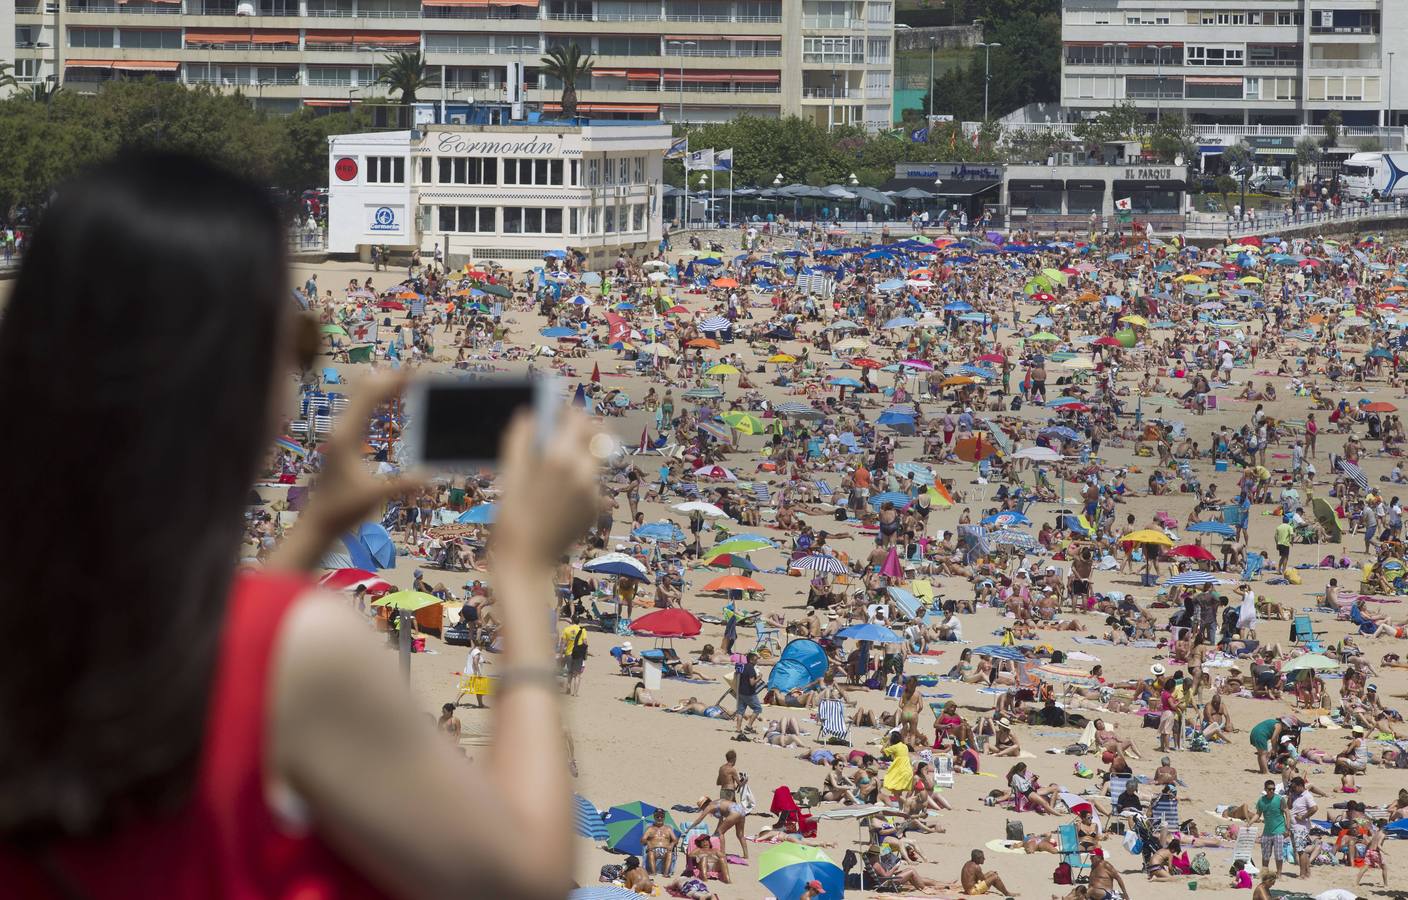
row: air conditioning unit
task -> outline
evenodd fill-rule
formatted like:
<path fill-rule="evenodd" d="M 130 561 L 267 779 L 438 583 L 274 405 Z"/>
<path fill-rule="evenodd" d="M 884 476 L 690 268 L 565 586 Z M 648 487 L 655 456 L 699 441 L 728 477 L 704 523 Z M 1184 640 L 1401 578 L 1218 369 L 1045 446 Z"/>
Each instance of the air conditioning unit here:
<path fill-rule="evenodd" d="M 449 114 L 448 119 L 449 124 L 463 125 L 467 123 L 466 115 L 461 113 L 456 113 L 452 114 Z"/>
<path fill-rule="evenodd" d="M 1062 166 L 1071 166 L 1075 165 L 1075 154 L 1071 152 L 1060 152 L 1058 155 L 1058 164 Z"/>
<path fill-rule="evenodd" d="M 255 5 L 249 0 L 241 0 L 236 7 L 235 15 L 239 17 L 252 17 L 257 15 L 257 11 Z"/>

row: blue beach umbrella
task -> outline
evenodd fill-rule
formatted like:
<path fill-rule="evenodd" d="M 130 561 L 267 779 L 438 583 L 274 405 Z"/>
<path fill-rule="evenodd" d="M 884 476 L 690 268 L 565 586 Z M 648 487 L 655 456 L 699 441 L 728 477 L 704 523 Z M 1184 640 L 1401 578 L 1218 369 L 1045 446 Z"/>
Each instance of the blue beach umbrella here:
<path fill-rule="evenodd" d="M 496 505 L 491 503 L 484 503 L 471 508 L 460 514 L 456 521 L 461 524 L 492 524 L 496 517 Z"/>
<path fill-rule="evenodd" d="M 577 834 L 598 842 L 605 842 L 608 838 L 608 833 L 601 814 L 588 799 L 579 794 L 574 794 L 574 826 Z"/>
<path fill-rule="evenodd" d="M 1236 530 L 1233 526 L 1218 522 L 1198 522 L 1187 526 L 1187 531 L 1194 533 L 1209 533 L 1227 537 L 1231 537 L 1236 534 Z"/>

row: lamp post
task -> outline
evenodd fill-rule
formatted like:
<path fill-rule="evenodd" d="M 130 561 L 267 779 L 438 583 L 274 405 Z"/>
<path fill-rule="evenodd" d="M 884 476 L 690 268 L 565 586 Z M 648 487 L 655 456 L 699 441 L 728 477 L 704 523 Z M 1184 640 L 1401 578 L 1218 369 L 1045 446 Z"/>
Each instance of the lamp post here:
<path fill-rule="evenodd" d="M 837 83 L 838 79 L 838 71 L 834 65 L 831 71 L 831 96 L 830 111 L 828 127 L 828 132 L 834 129 L 835 121 Z"/>
<path fill-rule="evenodd" d="M 1114 83 L 1112 86 L 1112 107 L 1115 106 L 1118 99 L 1119 89 L 1119 75 L 1118 68 L 1120 51 L 1128 48 L 1128 44 L 1123 42 L 1105 42 L 1102 47 L 1112 50 L 1112 56 L 1114 75 Z"/>
<path fill-rule="evenodd" d="M 1152 48 L 1157 51 L 1156 62 L 1156 77 L 1157 81 L 1156 96 L 1156 122 L 1161 122 L 1161 101 L 1163 92 L 1164 82 L 1162 74 L 1162 59 L 1165 52 L 1174 49 L 1172 44 L 1166 44 L 1162 45 L 1156 45 Z"/>
<path fill-rule="evenodd" d="M 709 185 L 709 177 L 701 172 L 697 185 L 701 193 L 705 187 Z M 709 217 L 713 214 L 712 205 L 712 192 L 711 190 L 710 202 L 706 203 L 706 210 L 704 218 L 705 223 L 709 222 Z"/>
<path fill-rule="evenodd" d="M 693 47 L 697 45 L 695 41 L 671 40 L 666 40 L 667 50 L 670 45 L 676 46 L 680 49 L 679 80 L 679 112 L 678 117 L 681 124 L 684 122 L 684 83 L 683 79 L 684 69 L 684 59 L 685 55 L 684 48 L 689 47 Z"/>
<path fill-rule="evenodd" d="M 989 114 L 990 57 L 990 52 L 992 48 L 1003 46 L 998 42 L 985 42 L 979 41 L 976 46 L 984 48 L 985 52 L 984 83 L 984 109 L 983 118 L 985 122 L 988 120 Z"/>

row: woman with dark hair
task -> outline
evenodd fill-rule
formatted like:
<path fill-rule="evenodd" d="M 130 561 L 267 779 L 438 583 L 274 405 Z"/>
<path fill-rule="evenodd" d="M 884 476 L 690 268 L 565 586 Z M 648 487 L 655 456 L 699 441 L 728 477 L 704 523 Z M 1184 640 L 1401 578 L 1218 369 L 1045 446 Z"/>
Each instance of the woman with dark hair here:
<path fill-rule="evenodd" d="M 360 455 L 371 413 L 401 386 L 393 380 L 368 383 L 344 412 L 346 428 L 330 440 L 318 490 L 262 573 L 236 572 L 245 501 L 285 406 L 294 400 L 297 370 L 311 369 L 318 346 L 317 323 L 296 317 L 288 281 L 284 227 L 264 188 L 187 157 L 151 154 L 104 165 L 59 192 L 35 230 L 0 327 L 0 386 L 32 434 L 47 439 L 41 463 L 25 440 L 0 443 L 11 507 L 28 512 L 0 520 L 7 575 L 0 611 L 12 622 L 39 598 L 78 615 L 81 628 L 34 628 L 0 654 L 0 877 L 6 895 L 31 898 L 464 896 L 538 898 L 561 896 L 571 877 L 570 791 L 551 638 L 541 624 L 551 603 L 550 564 L 583 532 L 593 516 L 596 464 L 587 447 L 590 425 L 573 414 L 539 454 L 529 416 L 514 423 L 504 438 L 501 514 L 494 533 L 495 587 L 504 643 L 492 712 L 497 746 L 473 768 L 417 714 L 392 661 L 341 599 L 319 596 L 308 576 L 332 540 L 363 522 L 409 485 L 374 477 Z M 85 533 L 82 569 L 71 555 L 75 527 Z M 395 779 L 368 777 L 395 766 Z"/>

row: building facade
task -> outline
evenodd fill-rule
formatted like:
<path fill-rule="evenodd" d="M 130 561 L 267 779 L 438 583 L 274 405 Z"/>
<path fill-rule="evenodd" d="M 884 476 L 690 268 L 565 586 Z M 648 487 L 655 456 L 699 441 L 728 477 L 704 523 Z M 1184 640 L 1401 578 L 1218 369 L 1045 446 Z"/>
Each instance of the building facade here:
<path fill-rule="evenodd" d="M 1319 124 L 1331 110 L 1338 111 L 1348 126 L 1403 124 L 1408 103 L 1408 0 L 1227 0 L 1064 0 L 1062 12 L 1062 105 L 1078 113 L 1093 114 L 1128 100 L 1155 117 L 1169 109 L 1204 124 L 1253 125 Z"/>
<path fill-rule="evenodd" d="M 554 113 L 559 87 L 536 70 L 539 58 L 552 46 L 577 44 L 596 61 L 590 77 L 578 86 L 584 112 L 592 117 L 701 122 L 726 120 L 743 113 L 766 117 L 801 115 L 823 124 L 858 124 L 873 130 L 890 127 L 894 33 L 893 0 L 445 0 L 15 0 L 18 76 L 37 82 L 50 77 L 74 89 L 115 78 L 146 77 L 240 89 L 258 105 L 282 112 L 302 106 L 343 107 L 383 95 L 375 74 L 387 51 L 419 48 L 444 85 L 421 95 L 423 99 L 451 101 L 509 101 L 514 62 L 524 67 L 528 108 Z"/>
<path fill-rule="evenodd" d="M 399 249 L 420 248 L 426 257 L 438 246 L 450 262 L 481 260 L 541 260 L 549 250 L 581 250 L 593 265 L 607 264 L 622 252 L 636 254 L 655 249 L 662 236 L 662 161 L 671 141 L 670 126 L 658 123 L 601 122 L 577 126 L 555 125 L 492 126 L 428 125 L 421 130 L 341 135 L 329 138 L 329 201 L 328 250 L 335 253 L 367 253 L 373 244 Z"/>

